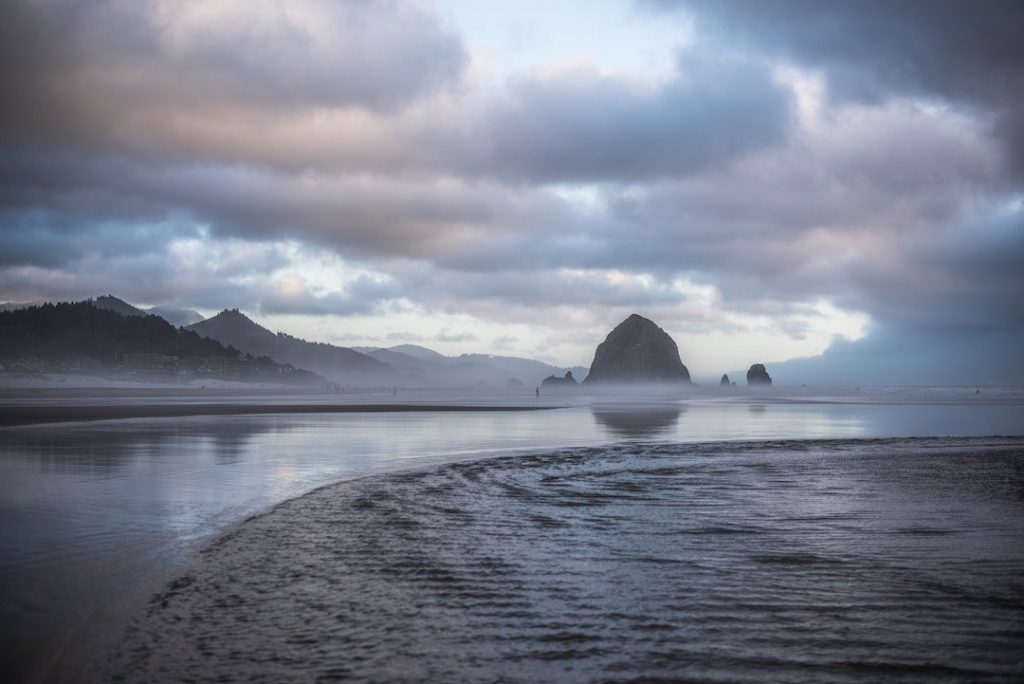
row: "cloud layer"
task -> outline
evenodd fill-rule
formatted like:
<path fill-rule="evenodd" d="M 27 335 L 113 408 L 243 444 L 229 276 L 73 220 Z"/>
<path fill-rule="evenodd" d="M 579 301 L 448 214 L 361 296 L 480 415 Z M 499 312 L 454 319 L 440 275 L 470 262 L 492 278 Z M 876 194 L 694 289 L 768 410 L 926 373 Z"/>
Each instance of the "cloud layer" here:
<path fill-rule="evenodd" d="M 402 321 L 408 335 L 473 346 L 463 332 L 474 324 L 507 353 L 546 350 L 565 363 L 583 361 L 610 326 L 635 309 L 653 316 L 680 340 L 691 367 L 712 374 L 729 361 L 768 361 L 820 351 L 835 336 L 855 336 L 870 319 L 869 347 L 884 355 L 932 339 L 937 357 L 972 368 L 963 340 L 1003 350 L 1022 339 L 1024 243 L 1022 93 L 1021 11 L 1017 3 L 767 3 L 646 0 L 635 8 L 681 22 L 678 59 L 669 74 L 611 73 L 582 60 L 493 82 L 480 76 L 474 38 L 424 4 L 381 1 L 211 2 L 198 4 L 160 0 L 16 0 L 0 7 L 0 241 L 0 300 L 90 296 L 112 290 L 151 305 L 166 302 L 211 309 L 234 305 L 275 317 L 293 315 L 297 333 L 353 339 L 353 324 L 390 335 L 388 321 Z M 1001 368 L 985 368 L 985 380 L 1024 376 L 1020 361 L 1007 354 Z M 687 41 L 682 20 L 691 21 L 696 38 Z"/>

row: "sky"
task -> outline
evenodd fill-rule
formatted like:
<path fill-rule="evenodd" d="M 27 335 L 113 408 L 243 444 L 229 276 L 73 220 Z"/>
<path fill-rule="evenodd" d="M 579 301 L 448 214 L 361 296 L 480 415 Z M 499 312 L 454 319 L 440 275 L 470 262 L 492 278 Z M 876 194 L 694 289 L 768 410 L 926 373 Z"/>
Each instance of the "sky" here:
<path fill-rule="evenodd" d="M 1024 4 L 1015 1 L 615 0 L 431 1 L 365 0 L 6 0 L 0 11 L 0 301 L 80 299 L 110 292 L 137 305 L 181 305 L 208 314 L 236 306 L 272 329 L 344 346 L 419 343 L 446 353 L 480 352 L 533 357 L 561 365 L 589 365 L 597 342 L 632 311 L 651 318 L 672 335 L 693 375 L 707 378 L 763 362 L 785 380 L 881 384 L 1024 384 L 1024 33 Z"/>

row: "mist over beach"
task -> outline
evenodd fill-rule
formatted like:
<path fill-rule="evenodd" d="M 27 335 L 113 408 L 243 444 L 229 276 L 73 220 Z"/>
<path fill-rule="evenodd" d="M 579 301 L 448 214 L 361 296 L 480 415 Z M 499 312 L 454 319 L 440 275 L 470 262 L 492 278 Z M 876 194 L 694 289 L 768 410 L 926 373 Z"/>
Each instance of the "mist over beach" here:
<path fill-rule="evenodd" d="M 1022 682 L 1024 667 L 1024 5 L 1014 1 L 615 0 L 501 3 L 488 0 L 12 0 L 0 4 L 0 648 L 2 682 Z"/>

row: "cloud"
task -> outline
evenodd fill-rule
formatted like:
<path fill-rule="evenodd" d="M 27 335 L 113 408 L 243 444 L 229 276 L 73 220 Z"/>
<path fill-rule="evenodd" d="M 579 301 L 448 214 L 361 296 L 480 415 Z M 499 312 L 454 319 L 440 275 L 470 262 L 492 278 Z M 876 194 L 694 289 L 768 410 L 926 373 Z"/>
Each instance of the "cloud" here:
<path fill-rule="evenodd" d="M 307 0 L 279 3 L 214 0 L 198 5 L 177 0 L 55 0 L 43 4 L 17 0 L 0 7 L 0 64 L 6 69 L 0 96 L 0 143 L 20 157 L 75 152 L 107 160 L 120 156 L 156 165 L 248 165 L 288 172 L 423 173 L 545 182 L 608 179 L 618 180 L 684 174 L 726 161 L 778 140 L 784 132 L 790 98 L 762 66 L 735 60 L 682 59 L 677 73 L 664 84 L 601 74 L 588 68 L 519 76 L 502 92 L 472 91 L 465 80 L 467 57 L 461 41 L 435 16 L 411 2 Z"/>
<path fill-rule="evenodd" d="M 412 343 L 425 341 L 425 337 L 418 333 L 410 331 L 391 331 L 383 337 L 390 342 L 401 343 Z"/>
<path fill-rule="evenodd" d="M 499 351 L 511 348 L 516 343 L 519 341 L 519 337 L 512 335 L 503 335 L 494 339 L 491 344 L 492 349 Z"/>
<path fill-rule="evenodd" d="M 1024 5 L 1015 0 L 989 0 L 977 4 L 953 0 L 860 0 L 856 2 L 825 3 L 814 0 L 779 0 L 769 3 L 736 0 L 641 0 L 641 5 L 662 10 L 685 10 L 694 17 L 699 31 L 713 36 L 717 40 L 741 41 L 743 46 L 781 55 L 828 74 L 832 96 L 871 102 L 891 97 L 934 97 L 971 108 L 979 108 L 996 115 L 1001 136 L 1008 143 L 1018 172 L 1024 171 L 1024 40 Z"/>
<path fill-rule="evenodd" d="M 1020 178 L 1008 164 L 1020 101 L 1020 46 L 1007 40 L 1021 12 L 1007 5 L 835 3 L 644 3 L 694 13 L 697 41 L 680 50 L 675 71 L 651 74 L 599 71 L 593 64 L 551 65 L 495 82 L 480 78 L 459 33 L 423 4 L 388 2 L 203 3 L 53 0 L 0 6 L 0 241 L 0 288 L 3 298 L 82 297 L 110 291 L 150 305 L 166 301 L 206 309 L 234 306 L 291 320 L 364 321 L 391 316 L 410 337 L 456 345 L 469 329 L 511 351 L 586 355 L 612 324 L 638 310 L 683 336 L 719 346 L 727 335 L 773 351 L 820 349 L 831 334 L 852 336 L 853 321 L 871 320 L 873 338 L 928 340 L 951 355 L 970 334 L 1005 341 L 1022 328 Z"/>
<path fill-rule="evenodd" d="M 51 2 L 4 2 L 1 60 L 18 71 L 9 77 L 5 106 L 5 129 L 13 122 L 30 125 L 33 117 L 42 116 L 46 124 L 65 113 L 45 110 L 55 100 L 75 104 L 77 117 L 65 117 L 70 128 L 78 117 L 83 125 L 98 126 L 103 114 L 116 114 L 114 123 L 121 124 L 156 115 L 185 116 L 187 104 L 209 113 L 226 104 L 259 110 L 311 107 L 354 106 L 384 111 L 403 106 L 437 87 L 450 87 L 459 80 L 466 59 L 460 41 L 443 27 L 438 18 L 412 4 L 378 0 L 297 0 L 287 3 L 212 0 L 198 4 L 180 0 L 55 0 Z"/>
<path fill-rule="evenodd" d="M 153 231 L 159 239 L 147 239 L 146 231 L 128 232 L 128 237 L 137 236 L 136 240 L 126 239 L 120 250 L 111 248 L 102 243 L 87 245 L 103 234 L 99 231 L 80 231 L 65 238 L 70 244 L 83 247 L 81 253 L 66 261 L 48 265 L 37 253 L 23 263 L 0 268 L 0 290 L 10 299 L 34 300 L 47 299 L 74 300 L 112 292 L 137 304 L 171 304 L 212 310 L 238 306 L 253 311 L 259 307 L 261 274 L 272 274 L 290 263 L 287 251 L 283 245 L 232 239 L 221 241 L 207 239 L 195 230 L 183 238 L 176 235 L 172 226 L 154 225 Z M 107 237 L 113 245 L 122 232 L 115 231 Z"/>
<path fill-rule="evenodd" d="M 609 226 L 626 227 L 633 239 L 597 256 L 601 261 L 690 271 L 698 282 L 714 282 L 729 300 L 790 299 L 812 291 L 835 299 L 852 308 L 873 310 L 876 305 L 892 301 L 894 293 L 875 292 L 870 281 L 886 272 L 912 286 L 923 257 L 922 247 L 944 235 L 967 234 L 988 203 L 1001 197 L 998 149 L 987 137 L 983 127 L 960 115 L 927 113 L 907 104 L 893 103 L 872 107 L 850 104 L 799 122 L 799 133 L 787 144 L 753 156 L 743 164 L 677 182 L 660 183 L 611 195 Z M 611 244 L 616 234 L 605 235 L 599 230 L 596 236 Z"/>
<path fill-rule="evenodd" d="M 439 342 L 459 343 L 462 342 L 472 342 L 477 341 L 478 338 L 476 334 L 466 331 L 451 332 L 446 330 L 442 330 L 433 338 Z"/>
<path fill-rule="evenodd" d="M 398 298 L 401 293 L 394 282 L 385 281 L 362 275 L 349 282 L 342 291 L 316 292 L 302 276 L 292 270 L 282 274 L 263 287 L 257 307 L 262 314 L 285 314 L 348 315 L 373 313 L 385 301 Z"/>
<path fill-rule="evenodd" d="M 668 82 L 655 85 L 604 75 L 586 67 L 516 79 L 503 97 L 488 109 L 482 125 L 486 132 L 470 146 L 476 167 L 488 175 L 539 182 L 629 181 L 654 177 L 681 176 L 734 159 L 748 151 L 780 141 L 785 134 L 790 104 L 789 92 L 775 84 L 765 67 L 739 62 L 716 62 L 692 58 L 681 60 L 677 74 Z"/>

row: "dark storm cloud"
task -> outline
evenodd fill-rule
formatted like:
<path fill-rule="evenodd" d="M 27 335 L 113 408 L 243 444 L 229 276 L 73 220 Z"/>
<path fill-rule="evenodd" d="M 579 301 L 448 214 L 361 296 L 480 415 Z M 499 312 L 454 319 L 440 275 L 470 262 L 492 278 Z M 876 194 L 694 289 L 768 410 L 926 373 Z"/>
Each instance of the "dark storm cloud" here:
<path fill-rule="evenodd" d="M 774 82 L 766 69 L 743 63 L 709 62 L 692 59 L 683 61 L 674 79 L 654 87 L 581 69 L 544 77 L 521 78 L 513 83 L 505 96 L 488 111 L 483 125 L 485 132 L 472 147 L 472 153 L 484 155 L 483 172 L 502 177 L 540 182 L 629 181 L 653 177 L 684 175 L 733 159 L 750 150 L 780 141 L 785 134 L 789 114 L 790 94 Z"/>
<path fill-rule="evenodd" d="M 142 161 L 58 154 L 49 159 L 34 157 L 24 165 L 30 172 L 18 176 L 19 159 L 13 155 L 0 164 L 0 172 L 7 180 L 0 196 L 11 217 L 0 229 L 10 233 L 26 230 L 19 224 L 31 221 L 31 230 L 87 241 L 91 232 L 106 222 L 124 224 L 126 232 L 154 224 L 163 224 L 158 236 L 167 239 L 196 233 L 196 224 L 205 225 L 213 236 L 261 240 L 294 238 L 370 256 L 386 255 L 456 260 L 501 237 L 502 231 L 543 221 L 554 201 L 524 197 L 495 185 L 468 184 L 457 179 L 378 177 L 367 174 L 284 174 L 248 167 L 220 166 L 156 166 Z M 103 252 L 106 242 L 99 239 L 92 247 Z M 172 223 L 165 219 L 175 216 L 191 219 Z M 129 244 L 137 238 L 126 236 Z"/>
<path fill-rule="evenodd" d="M 641 0 L 642 5 L 667 10 L 681 9 L 693 12 L 699 32 L 707 32 L 740 48 L 774 52 L 810 67 L 825 69 L 833 96 L 875 101 L 892 95 L 942 98 L 954 103 L 988 110 L 997 117 L 998 128 L 1009 147 L 1018 171 L 1024 171 L 1024 39 L 1024 4 L 1016 0 L 982 0 L 974 3 L 961 0 L 858 0 L 854 2 L 822 2 L 818 0 Z"/>
<path fill-rule="evenodd" d="M 0 267 L 11 266 L 72 267 L 88 255 L 102 255 L 106 258 L 115 259 L 162 251 L 172 239 L 198 234 L 193 224 L 168 221 L 145 223 L 106 220 L 83 225 L 84 217 L 44 210 L 0 210 L 0 240 L 4 244 L 0 255 Z"/>
<path fill-rule="evenodd" d="M 1008 206 L 999 207 L 983 219 L 969 223 L 961 228 L 926 240 L 919 238 L 910 248 L 920 255 L 920 275 L 917 281 L 928 283 L 927 287 L 909 285 L 909 289 L 916 290 L 913 300 L 916 311 L 900 310 L 887 317 L 886 303 L 892 300 L 893 286 L 886 293 L 884 288 L 876 286 L 875 295 L 880 316 L 918 323 L 918 327 L 927 332 L 1024 332 L 1024 206 L 1018 198 Z M 908 283 L 900 283 L 900 289 L 908 289 Z"/>

